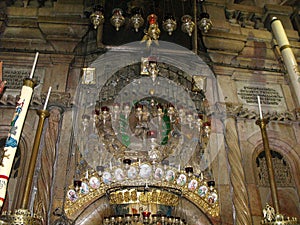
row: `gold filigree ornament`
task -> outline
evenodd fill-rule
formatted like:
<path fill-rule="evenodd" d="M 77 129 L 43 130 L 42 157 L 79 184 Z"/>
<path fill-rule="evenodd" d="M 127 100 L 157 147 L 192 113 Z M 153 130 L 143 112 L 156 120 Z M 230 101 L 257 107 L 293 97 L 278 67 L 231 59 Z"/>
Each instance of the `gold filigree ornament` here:
<path fill-rule="evenodd" d="M 122 205 L 126 204 L 141 205 L 154 205 L 177 206 L 181 197 L 183 197 L 192 202 L 205 213 L 209 214 L 213 217 L 218 217 L 220 208 L 219 209 L 218 193 L 214 186 L 215 185 L 214 181 L 209 181 L 204 178 L 202 174 L 198 175 L 192 174 L 188 174 L 183 170 L 178 170 L 168 165 L 167 167 L 162 169 L 163 176 L 156 176 L 156 170 L 152 169 L 150 175 L 145 178 L 144 173 L 138 173 L 134 179 L 131 179 L 130 176 L 126 176 L 121 180 L 115 179 L 113 171 L 116 171 L 117 167 L 113 167 L 103 173 L 110 173 L 111 177 L 109 180 L 95 172 L 90 173 L 90 176 L 99 181 L 99 185 L 98 188 L 94 188 L 89 185 L 89 192 L 79 191 L 75 192 L 74 188 L 71 184 L 68 193 L 73 193 L 67 196 L 65 208 L 66 215 L 70 218 L 76 217 L 81 211 L 93 202 L 104 196 L 109 196 L 109 201 L 111 205 Z M 130 167 L 135 167 L 138 172 L 142 165 L 133 162 Z M 80 179 L 84 181 L 85 177 L 84 176 Z M 171 170 L 172 172 L 172 178 L 170 178 Z M 181 179 L 186 177 L 186 179 Z"/>
<path fill-rule="evenodd" d="M 264 218 L 261 222 L 261 224 L 266 225 L 299 225 L 297 218 L 293 217 L 285 217 L 284 215 L 280 214 L 276 214 L 274 208 L 267 203 L 264 209 L 263 210 L 263 214 Z"/>
<path fill-rule="evenodd" d="M 9 212 L 3 212 L 1 216 L 0 224 L 18 225 L 22 224 L 31 225 L 40 225 L 44 224 L 42 217 L 39 216 L 34 214 L 35 215 L 31 215 L 31 212 L 27 209 L 19 209 L 14 212 L 15 213 Z"/>

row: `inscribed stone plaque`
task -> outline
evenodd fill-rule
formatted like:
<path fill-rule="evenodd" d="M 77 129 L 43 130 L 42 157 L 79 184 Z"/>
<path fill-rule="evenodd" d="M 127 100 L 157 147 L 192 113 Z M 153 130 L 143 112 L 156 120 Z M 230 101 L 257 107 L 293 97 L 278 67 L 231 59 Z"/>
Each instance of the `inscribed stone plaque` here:
<path fill-rule="evenodd" d="M 286 109 L 285 99 L 284 99 L 282 91 L 280 85 L 272 84 L 260 85 L 262 84 L 250 83 L 236 82 L 237 86 L 237 95 L 240 102 L 245 105 L 248 105 L 248 109 L 249 108 L 257 109 L 258 105 L 258 101 L 257 96 L 260 96 L 261 101 L 262 109 L 266 111 L 285 111 Z"/>
<path fill-rule="evenodd" d="M 20 94 L 20 90 L 22 89 L 24 79 L 30 77 L 31 69 L 31 68 L 4 67 L 3 70 L 3 80 L 6 80 L 7 82 L 6 86 L 7 88 L 5 92 L 8 96 L 9 95 L 15 96 Z M 37 81 L 37 85 L 34 90 L 34 94 L 38 96 L 41 92 L 41 89 L 44 82 L 44 79 L 45 69 L 36 69 L 33 76 L 33 79 Z"/>

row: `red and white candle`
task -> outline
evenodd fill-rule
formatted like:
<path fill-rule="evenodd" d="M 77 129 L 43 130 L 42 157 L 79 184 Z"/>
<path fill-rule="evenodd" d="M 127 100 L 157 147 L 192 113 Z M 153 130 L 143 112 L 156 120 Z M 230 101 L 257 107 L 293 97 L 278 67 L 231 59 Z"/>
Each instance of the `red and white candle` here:
<path fill-rule="evenodd" d="M 4 148 L 4 156 L 2 161 L 2 165 L 0 165 L 0 207 L 2 207 L 5 199 L 8 181 L 11 170 L 15 155 L 19 142 L 23 127 L 25 119 L 29 106 L 33 92 L 33 85 L 29 85 L 25 83 L 21 90 L 20 98 L 17 104 L 10 126 L 11 126 L 8 135 Z M 38 52 L 31 72 L 30 79 L 31 79 L 34 72 L 38 54 Z"/>

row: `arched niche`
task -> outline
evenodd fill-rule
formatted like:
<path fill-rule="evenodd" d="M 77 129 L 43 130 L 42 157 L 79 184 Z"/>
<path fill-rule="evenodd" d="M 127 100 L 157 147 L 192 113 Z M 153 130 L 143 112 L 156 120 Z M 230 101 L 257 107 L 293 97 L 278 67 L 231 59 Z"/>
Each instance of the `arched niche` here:
<path fill-rule="evenodd" d="M 295 163 L 298 157 L 293 149 L 286 143 L 281 140 L 276 139 L 272 136 L 272 132 L 269 132 L 269 136 L 270 148 L 276 184 L 277 186 L 278 199 L 280 208 L 280 213 L 286 215 L 296 217 L 300 214 L 299 200 L 298 177 L 294 175 L 297 174 L 296 169 L 298 170 L 298 163 Z M 263 145 L 258 145 L 253 155 L 253 168 L 254 172 L 255 180 L 262 205 L 263 208 L 266 203 L 273 205 L 270 188 L 268 171 L 265 158 L 265 153 L 263 149 Z"/>
<path fill-rule="evenodd" d="M 74 221 L 76 225 L 101 225 L 104 217 L 108 215 L 112 211 L 109 204 L 107 197 L 103 196 L 85 208 L 84 210 Z M 179 204 L 175 209 L 177 215 L 184 217 L 188 224 L 197 225 L 213 225 L 212 221 L 196 206 L 190 201 L 182 197 Z"/>

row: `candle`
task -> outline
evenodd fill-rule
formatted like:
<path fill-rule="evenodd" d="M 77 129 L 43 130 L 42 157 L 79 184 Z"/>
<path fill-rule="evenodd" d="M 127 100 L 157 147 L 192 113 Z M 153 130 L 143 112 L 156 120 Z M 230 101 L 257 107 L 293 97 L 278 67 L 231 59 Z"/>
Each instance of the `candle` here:
<path fill-rule="evenodd" d="M 34 78 L 33 77 L 33 76 L 35 69 L 38 57 L 39 53 L 40 52 L 36 52 L 35 58 L 32 68 L 30 76 L 30 79 Z"/>
<path fill-rule="evenodd" d="M 11 122 L 11 126 L 4 148 L 5 155 L 10 157 L 3 157 L 2 162 L 2 166 L 0 166 L 0 209 L 3 205 L 5 199 L 7 186 L 13 163 L 21 134 L 25 119 L 33 92 L 33 82 L 31 81 L 23 85 L 21 92 L 20 97 L 17 103 L 15 111 Z"/>
<path fill-rule="evenodd" d="M 51 85 L 48 90 L 48 92 L 45 102 L 43 110 L 46 110 L 49 99 L 51 91 Z"/>
<path fill-rule="evenodd" d="M 178 171 L 180 171 L 180 163 L 178 166 Z"/>
<path fill-rule="evenodd" d="M 260 97 L 261 96 L 257 96 L 259 109 L 260 119 L 263 119 L 261 106 Z"/>

